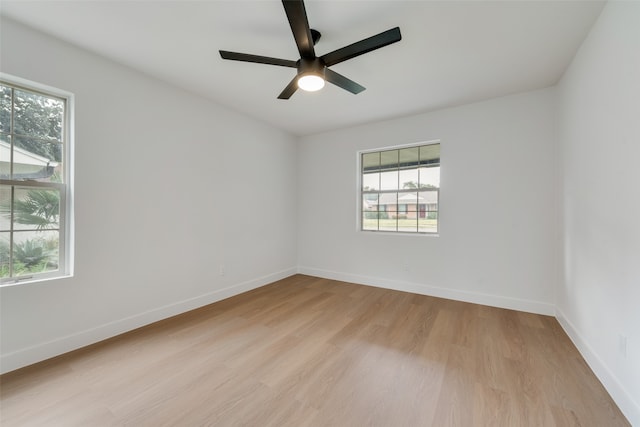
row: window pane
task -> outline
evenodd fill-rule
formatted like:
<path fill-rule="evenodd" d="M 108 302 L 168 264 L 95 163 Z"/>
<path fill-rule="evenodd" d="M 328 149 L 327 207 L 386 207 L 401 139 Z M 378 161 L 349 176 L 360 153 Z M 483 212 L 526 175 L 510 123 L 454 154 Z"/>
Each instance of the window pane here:
<path fill-rule="evenodd" d="M 377 220 L 365 220 L 363 223 L 363 227 L 362 229 L 366 231 L 378 231 L 378 229 Z"/>
<path fill-rule="evenodd" d="M 417 169 L 410 169 L 406 170 L 400 170 L 399 175 L 400 189 L 417 189 L 418 187 L 419 174 Z"/>
<path fill-rule="evenodd" d="M 36 230 L 59 229 L 60 200 L 60 194 L 58 190 L 46 189 L 16 188 L 14 191 L 14 230 Z"/>
<path fill-rule="evenodd" d="M 16 136 L 14 140 L 14 160 L 13 178 L 23 180 L 32 180 L 56 182 L 61 182 L 62 178 L 62 144 L 45 142 L 31 138 Z"/>
<path fill-rule="evenodd" d="M 367 173 L 362 176 L 362 187 L 364 191 L 376 191 L 380 189 L 380 173 Z"/>
<path fill-rule="evenodd" d="M 437 220 L 438 216 L 437 212 L 428 212 L 425 218 L 420 218 L 418 221 L 418 231 L 420 232 L 437 233 Z"/>
<path fill-rule="evenodd" d="M 30 231 L 14 232 L 13 260 L 14 276 L 18 276 L 57 270 L 59 266 L 59 235 L 58 231 L 46 230 L 48 231 Z"/>
<path fill-rule="evenodd" d="M 371 170 L 379 170 L 380 166 L 380 155 L 379 151 L 374 153 L 366 153 L 362 154 L 362 170 L 363 172 Z"/>
<path fill-rule="evenodd" d="M 0 278 L 9 277 L 10 253 L 10 232 L 0 232 Z"/>
<path fill-rule="evenodd" d="M 399 177 L 398 170 L 383 172 L 380 175 L 380 182 L 381 190 L 398 190 L 398 181 Z"/>
<path fill-rule="evenodd" d="M 399 159 L 400 167 L 417 167 L 419 162 L 419 147 L 410 147 L 412 148 L 399 149 Z"/>
<path fill-rule="evenodd" d="M 11 169 L 11 136 L 7 135 L 0 135 L 0 179 L 10 179 Z"/>
<path fill-rule="evenodd" d="M 397 203 L 397 193 L 382 193 L 379 197 L 379 206 L 380 206 L 378 210 L 383 211 L 390 211 L 389 205 L 394 207 L 392 209 L 395 213 L 395 207 Z"/>
<path fill-rule="evenodd" d="M 398 219 L 398 231 L 407 232 L 416 232 L 417 230 L 417 221 L 414 217 L 413 219 Z"/>
<path fill-rule="evenodd" d="M 386 206 L 386 210 L 389 219 L 397 219 L 397 208 L 398 210 L 397 204 L 390 204 Z"/>
<path fill-rule="evenodd" d="M 384 151 L 380 153 L 380 160 L 382 169 L 398 168 L 399 154 L 398 150 L 392 150 L 388 151 Z"/>
<path fill-rule="evenodd" d="M 10 231 L 11 212 L 10 214 L 11 206 L 11 186 L 1 185 L 0 188 L 0 231 Z"/>
<path fill-rule="evenodd" d="M 11 88 L 0 84 L 0 132 L 9 133 L 11 130 L 10 123 L 11 125 Z"/>
<path fill-rule="evenodd" d="M 417 209 L 416 207 L 418 202 L 417 201 L 418 197 L 416 192 L 402 192 L 398 193 L 398 203 L 407 205 L 407 211 L 411 211 L 415 212 Z"/>
<path fill-rule="evenodd" d="M 419 180 L 420 188 L 440 188 L 440 167 L 424 167 L 419 169 Z"/>
<path fill-rule="evenodd" d="M 368 193 L 370 194 L 363 194 L 362 209 L 365 211 L 377 211 L 378 209 L 378 194 L 372 194 Z"/>
<path fill-rule="evenodd" d="M 420 205 L 425 205 L 424 209 L 425 211 L 430 210 L 434 211 L 437 210 L 438 202 L 438 191 L 422 191 L 418 193 L 418 201 Z"/>
<path fill-rule="evenodd" d="M 59 100 L 37 94 L 16 89 L 14 92 L 14 119 L 15 133 L 48 140 L 62 142 L 62 137 L 64 106 L 64 102 Z"/>
<path fill-rule="evenodd" d="M 420 162 L 422 165 L 427 164 L 439 164 L 440 156 L 440 144 L 430 144 L 432 145 L 427 145 L 419 147 L 420 149 Z"/>
<path fill-rule="evenodd" d="M 365 230 L 378 230 L 378 225 L 380 214 L 380 212 L 376 211 L 365 211 L 362 215 L 362 228 Z"/>
<path fill-rule="evenodd" d="M 397 231 L 397 219 L 395 218 L 391 218 L 387 213 L 387 217 L 383 218 L 381 214 L 381 218 L 379 221 L 379 230 L 382 231 Z"/>

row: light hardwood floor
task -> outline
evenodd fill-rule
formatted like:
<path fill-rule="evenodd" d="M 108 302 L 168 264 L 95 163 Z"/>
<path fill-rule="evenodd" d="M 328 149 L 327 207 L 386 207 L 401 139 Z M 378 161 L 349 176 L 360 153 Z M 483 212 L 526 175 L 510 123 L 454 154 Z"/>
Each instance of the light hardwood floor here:
<path fill-rule="evenodd" d="M 11 426 L 357 426 L 625 426 L 629 425 L 554 318 L 299 275 L 0 377 L 0 426 Z"/>

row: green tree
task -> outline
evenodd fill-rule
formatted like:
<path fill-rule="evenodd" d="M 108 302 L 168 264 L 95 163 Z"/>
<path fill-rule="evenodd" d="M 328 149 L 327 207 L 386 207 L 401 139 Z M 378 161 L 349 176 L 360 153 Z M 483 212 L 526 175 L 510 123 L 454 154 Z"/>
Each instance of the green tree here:
<path fill-rule="evenodd" d="M 18 262 L 31 271 L 45 270 L 51 257 L 51 250 L 47 248 L 47 243 L 39 239 L 30 239 L 20 243 L 16 244 L 14 248 L 14 254 L 15 260 L 14 265 Z"/>
<path fill-rule="evenodd" d="M 404 183 L 403 184 L 403 189 L 432 189 L 439 188 L 435 186 L 430 184 L 420 183 L 419 185 L 414 181 L 409 181 Z"/>
<path fill-rule="evenodd" d="M 64 123 L 64 101 L 30 92 L 15 89 L 5 86 L 0 86 L 0 133 L 12 133 L 16 135 L 13 142 L 16 146 L 36 154 L 58 162 L 62 161 L 62 131 Z M 11 129 L 11 119 L 12 105 L 14 115 L 13 124 L 15 128 Z"/>
<path fill-rule="evenodd" d="M 4 242 L 0 242 L 0 277 L 7 277 L 10 273 L 10 260 L 12 260 L 14 276 L 31 273 L 41 272 L 57 268 L 58 262 L 57 255 L 58 237 L 47 238 L 35 236 L 37 237 L 14 243 L 13 248 L 13 259 L 10 255 L 9 246 Z M 58 192 L 54 190 L 29 190 L 23 198 L 13 201 L 13 220 L 19 224 L 34 226 L 37 231 L 42 231 L 59 228 L 60 197 Z M 0 205 L 0 214 L 10 217 L 11 209 L 10 200 Z"/>
<path fill-rule="evenodd" d="M 38 272 L 57 268 L 58 260 L 60 201 L 60 193 L 54 189 L 14 189 L 14 197 L 5 197 L 7 193 L 3 184 L 3 196 L 0 205 L 0 213 L 7 221 L 11 220 L 16 224 L 26 225 L 20 232 L 20 238 L 16 232 L 11 248 L 7 242 L 0 242 L 0 277 Z M 2 142 L 57 162 L 61 162 L 63 157 L 62 147 L 65 107 L 63 100 L 16 88 L 0 85 L 0 138 Z M 50 178 L 54 182 L 61 182 L 61 175 L 55 174 Z M 43 176 L 20 176 L 26 179 L 41 179 Z"/>
<path fill-rule="evenodd" d="M 0 132 L 6 133 L 10 132 L 11 102 L 11 88 L 4 86 L 0 86 Z"/>
<path fill-rule="evenodd" d="M 54 190 L 31 190 L 27 192 L 25 199 L 14 201 L 14 219 L 16 223 L 36 226 L 36 230 L 42 230 L 54 228 L 58 228 L 59 222 L 60 196 L 58 192 Z"/>

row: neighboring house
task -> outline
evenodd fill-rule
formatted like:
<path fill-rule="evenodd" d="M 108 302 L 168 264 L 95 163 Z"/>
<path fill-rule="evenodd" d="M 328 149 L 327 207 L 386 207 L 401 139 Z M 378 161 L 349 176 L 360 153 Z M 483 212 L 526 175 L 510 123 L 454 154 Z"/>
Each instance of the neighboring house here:
<path fill-rule="evenodd" d="M 408 219 L 423 218 L 428 218 L 430 212 L 438 212 L 438 199 L 439 191 L 437 190 L 402 192 L 394 193 L 385 193 L 369 194 L 364 201 L 366 211 L 387 213 L 388 218 L 392 219 L 400 217 Z"/>
<path fill-rule="evenodd" d="M 13 157 L 14 168 L 13 175 L 14 179 L 45 179 L 51 177 L 59 165 L 59 163 L 21 148 L 14 146 Z M 11 145 L 6 141 L 0 139 L 0 179 L 11 179 L 10 165 L 11 157 Z"/>

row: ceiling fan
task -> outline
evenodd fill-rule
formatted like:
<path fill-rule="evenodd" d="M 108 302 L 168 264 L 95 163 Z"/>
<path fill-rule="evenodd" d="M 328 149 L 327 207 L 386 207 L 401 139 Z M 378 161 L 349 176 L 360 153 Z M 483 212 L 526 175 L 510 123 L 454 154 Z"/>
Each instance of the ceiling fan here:
<path fill-rule="evenodd" d="M 303 0 L 282 0 L 285 11 L 301 58 L 296 61 L 220 50 L 220 55 L 224 59 L 273 65 L 293 68 L 297 68 L 297 74 L 279 95 L 277 99 L 289 99 L 298 88 L 308 91 L 313 91 L 321 89 L 327 81 L 354 94 L 362 92 L 366 88 L 332 70 L 328 67 L 399 41 L 401 37 L 400 28 L 396 27 L 318 57 L 317 57 L 313 48 L 321 36 L 320 32 L 310 29 Z"/>

